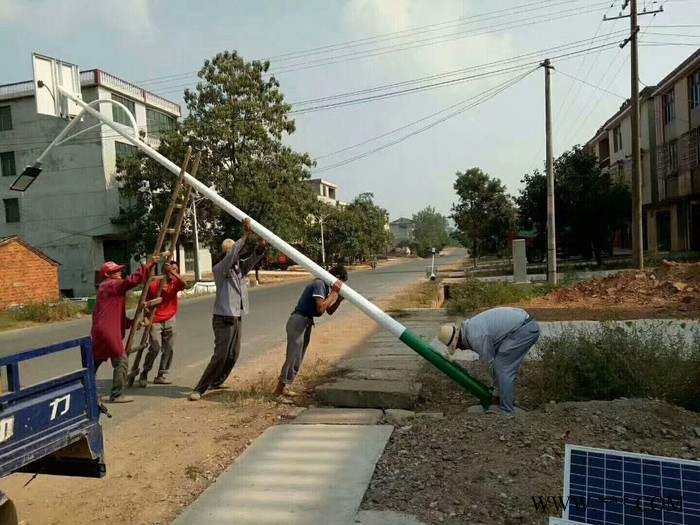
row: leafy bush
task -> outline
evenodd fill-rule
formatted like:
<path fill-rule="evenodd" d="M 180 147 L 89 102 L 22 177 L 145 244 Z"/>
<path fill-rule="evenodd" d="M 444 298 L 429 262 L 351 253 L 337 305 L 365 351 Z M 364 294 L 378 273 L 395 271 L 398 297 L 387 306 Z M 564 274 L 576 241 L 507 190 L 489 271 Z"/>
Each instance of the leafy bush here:
<path fill-rule="evenodd" d="M 85 308 L 69 300 L 64 300 L 57 303 L 31 303 L 22 306 L 10 308 L 0 312 L 0 316 L 4 318 L 8 321 L 22 321 L 45 322 L 57 321 L 67 319 L 76 318 L 85 312 Z"/>
<path fill-rule="evenodd" d="M 683 333 L 674 333 L 668 330 L 666 321 L 640 327 L 629 322 L 627 327 L 618 324 L 604 323 L 593 328 L 563 330 L 559 335 L 543 339 L 538 345 L 536 359 L 527 362 L 526 386 L 531 400 L 538 405 L 552 400 L 559 401 L 611 400 L 621 397 L 633 398 L 646 397 L 659 398 L 691 410 L 700 411 L 700 391 L 697 387 L 700 376 L 700 334 L 694 331 L 692 342 L 688 341 Z"/>

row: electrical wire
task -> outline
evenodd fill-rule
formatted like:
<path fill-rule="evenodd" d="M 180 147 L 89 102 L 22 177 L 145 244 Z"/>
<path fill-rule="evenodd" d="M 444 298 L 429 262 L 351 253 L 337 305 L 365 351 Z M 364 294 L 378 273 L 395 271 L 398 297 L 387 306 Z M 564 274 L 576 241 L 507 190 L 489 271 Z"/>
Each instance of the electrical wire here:
<path fill-rule="evenodd" d="M 471 98 L 472 99 L 480 97 L 482 98 L 465 107 L 451 113 L 429 124 L 398 138 L 388 143 L 358 155 L 312 171 L 315 174 L 321 173 L 349 164 L 400 143 L 410 138 L 426 131 L 450 119 L 484 103 L 521 81 L 540 67 L 532 69 L 524 74 L 509 80 L 495 87 L 481 93 Z"/>

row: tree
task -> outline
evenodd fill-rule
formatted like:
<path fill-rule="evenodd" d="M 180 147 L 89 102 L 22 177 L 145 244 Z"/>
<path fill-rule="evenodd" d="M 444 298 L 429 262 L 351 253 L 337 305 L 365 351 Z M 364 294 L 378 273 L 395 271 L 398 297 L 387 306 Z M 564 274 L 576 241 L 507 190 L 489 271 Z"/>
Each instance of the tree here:
<path fill-rule="evenodd" d="M 516 211 L 512 199 L 506 192 L 505 187 L 498 178 L 493 178 L 478 168 L 470 168 L 463 173 L 457 172 L 457 180 L 454 185 L 459 200 L 458 204 L 453 205 L 453 218 L 460 233 L 460 238 L 466 247 L 471 247 L 474 260 L 483 253 L 496 253 L 506 247 L 508 235 L 513 229 L 516 221 Z"/>
<path fill-rule="evenodd" d="M 429 206 L 420 211 L 412 217 L 414 224 L 414 235 L 415 241 L 414 245 L 419 256 L 424 257 L 429 256 L 433 247 L 438 253 L 447 245 L 449 238 L 447 230 L 447 218 L 435 211 L 435 208 Z"/>
<path fill-rule="evenodd" d="M 558 235 L 565 243 L 565 248 L 571 253 L 594 254 L 598 263 L 602 265 L 604 253 L 611 244 L 613 233 L 623 226 L 631 214 L 631 194 L 628 186 L 621 182 L 614 180 L 610 173 L 603 172 L 595 154 L 587 149 L 578 146 L 564 153 L 554 162 L 556 226 Z M 546 176 L 536 171 L 531 175 L 525 175 L 523 180 L 524 186 L 517 199 L 522 227 L 537 229 L 542 239 L 546 234 Z"/>
<path fill-rule="evenodd" d="M 324 237 L 326 252 L 326 260 L 341 263 L 351 263 L 357 261 L 365 261 L 379 253 L 383 253 L 392 240 L 390 232 L 385 228 L 387 211 L 373 203 L 373 193 L 362 193 L 357 197 L 346 207 L 333 207 L 325 208 L 324 215 Z M 315 233 L 315 242 L 320 242 L 320 227 Z"/>
<path fill-rule="evenodd" d="M 291 107 L 285 101 L 274 76 L 265 79 L 270 62 L 246 62 L 235 52 L 223 52 L 206 61 L 199 73 L 200 81 L 194 90 L 185 90 L 185 100 L 189 114 L 175 132 L 162 140 L 159 151 L 173 160 L 182 158 L 187 145 L 202 154 L 198 177 L 203 183 L 215 186 L 218 193 L 284 239 L 303 246 L 308 230 L 308 217 L 318 201 L 305 181 L 313 164 L 309 156 L 295 152 L 281 142 L 284 137 L 294 132 L 295 125 L 289 114 Z M 151 160 L 138 155 L 118 164 L 120 193 L 129 203 L 121 212 L 117 222 L 124 224 L 131 233 L 131 240 L 142 249 L 150 248 L 164 214 L 175 177 Z M 199 233 L 202 242 L 217 246 L 224 237 L 238 237 L 242 232 L 241 224 L 207 200 L 197 208 Z"/>

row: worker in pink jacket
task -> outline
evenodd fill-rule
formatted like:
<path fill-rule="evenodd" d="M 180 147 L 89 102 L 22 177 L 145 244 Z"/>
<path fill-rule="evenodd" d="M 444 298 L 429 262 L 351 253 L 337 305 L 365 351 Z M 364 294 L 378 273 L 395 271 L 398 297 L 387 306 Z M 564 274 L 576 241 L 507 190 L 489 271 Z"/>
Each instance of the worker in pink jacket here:
<path fill-rule="evenodd" d="M 110 261 L 104 264 L 99 274 L 100 284 L 98 289 L 95 307 L 92 317 L 92 328 L 91 332 L 95 370 L 103 363 L 109 359 L 114 370 L 110 401 L 114 403 L 125 403 L 132 402 L 133 398 L 124 395 L 128 370 L 128 360 L 123 341 L 126 329 L 131 326 L 132 320 L 126 317 L 126 295 L 127 291 L 146 281 L 152 268 L 159 260 L 160 256 L 153 256 L 146 265 L 124 279 L 122 273 L 126 267 Z"/>

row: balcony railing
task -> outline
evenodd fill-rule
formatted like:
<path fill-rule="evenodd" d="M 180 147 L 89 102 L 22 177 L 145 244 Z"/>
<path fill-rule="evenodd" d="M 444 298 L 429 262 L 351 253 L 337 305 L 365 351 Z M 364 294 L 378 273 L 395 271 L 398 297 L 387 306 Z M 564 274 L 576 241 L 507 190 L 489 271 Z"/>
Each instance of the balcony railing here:
<path fill-rule="evenodd" d="M 181 110 L 179 105 L 164 98 L 149 92 L 135 85 L 118 78 L 110 74 L 100 70 L 88 70 L 80 73 L 80 78 L 81 86 L 88 86 L 99 85 L 142 102 L 148 106 L 160 109 L 168 113 L 177 117 L 181 117 Z M 34 93 L 34 81 L 25 81 L 11 84 L 0 85 L 0 99 L 4 99 L 17 98 L 25 96 L 32 96 Z"/>

